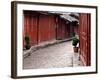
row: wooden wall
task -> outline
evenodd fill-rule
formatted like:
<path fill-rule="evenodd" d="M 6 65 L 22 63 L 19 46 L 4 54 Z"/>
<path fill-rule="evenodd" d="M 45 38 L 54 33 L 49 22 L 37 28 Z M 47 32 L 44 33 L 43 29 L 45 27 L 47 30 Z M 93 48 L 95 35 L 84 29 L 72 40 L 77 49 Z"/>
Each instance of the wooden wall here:
<path fill-rule="evenodd" d="M 73 32 L 72 27 L 70 27 L 70 25 L 65 22 L 67 21 L 61 18 L 59 17 L 61 16 L 53 14 L 41 12 L 29 11 L 24 11 L 24 31 L 23 35 L 25 36 L 23 36 L 24 38 L 27 34 L 30 38 L 30 41 L 31 45 L 37 45 L 37 44 L 42 42 L 54 40 L 63 39 L 69 38 L 72 34 Z M 24 43 L 25 45 L 25 41 L 23 41 Z"/>
<path fill-rule="evenodd" d="M 37 28 L 38 24 L 38 17 L 34 14 L 33 16 L 32 13 L 27 13 L 29 14 L 25 13 L 24 16 L 24 36 L 23 36 L 24 38 L 27 34 L 30 38 L 30 41 L 31 45 L 37 44 L 38 43 L 37 40 L 37 34 L 38 36 L 37 32 L 38 26 Z M 25 41 L 24 42 L 25 44 Z"/>
<path fill-rule="evenodd" d="M 72 35 L 69 33 L 74 33 L 70 30 L 72 30 L 70 25 L 65 22 L 67 21 L 58 17 L 57 28 L 56 39 L 59 39 L 57 40 L 61 39 L 65 39 L 70 37 Z"/>
<path fill-rule="evenodd" d="M 91 29 L 91 24 L 90 26 L 91 22 L 90 19 L 91 21 L 90 17 L 91 15 L 90 14 L 82 13 L 80 15 L 80 23 L 79 28 L 80 32 L 79 30 L 80 34 L 79 32 L 80 38 L 80 57 L 84 65 L 89 66 L 91 65 L 91 43 L 90 45 L 91 41 L 91 31 L 90 33 Z"/>
<path fill-rule="evenodd" d="M 39 39 L 38 37 L 39 41 L 40 42 L 52 40 L 56 39 L 55 38 L 55 17 L 52 15 L 40 15 L 39 18 Z"/>

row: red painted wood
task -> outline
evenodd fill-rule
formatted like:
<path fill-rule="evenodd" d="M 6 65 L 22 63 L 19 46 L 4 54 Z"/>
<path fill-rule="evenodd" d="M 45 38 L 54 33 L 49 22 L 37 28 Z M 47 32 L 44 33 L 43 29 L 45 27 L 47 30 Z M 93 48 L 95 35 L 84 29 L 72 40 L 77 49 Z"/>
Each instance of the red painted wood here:
<path fill-rule="evenodd" d="M 65 39 L 69 37 L 70 35 L 70 25 L 67 25 L 66 21 L 64 19 L 58 18 L 58 21 L 56 25 L 57 25 L 57 32 L 56 36 L 57 34 L 57 39 Z"/>
<path fill-rule="evenodd" d="M 67 22 L 63 19 L 61 19 L 58 15 L 48 14 L 50 13 L 46 14 L 45 14 L 42 12 L 28 11 L 24 11 L 24 35 L 23 33 L 24 37 L 27 35 L 30 37 L 30 41 L 31 45 L 35 45 L 39 43 L 46 42 L 44 41 L 49 41 L 57 39 L 65 39 L 71 36 L 72 36 L 73 32 L 73 27 L 65 23 Z M 25 44 L 25 41 L 24 42 Z"/>
<path fill-rule="evenodd" d="M 50 16 L 49 19 L 49 28 L 50 26 L 49 31 L 49 40 L 53 40 L 56 39 L 56 30 L 54 29 L 56 29 L 55 16 Z"/>
<path fill-rule="evenodd" d="M 33 45 L 37 44 L 37 24 L 38 26 L 37 22 L 38 20 L 37 16 L 36 16 L 29 14 L 25 14 L 24 17 L 24 38 L 26 35 L 30 37 L 30 44 Z"/>
<path fill-rule="evenodd" d="M 46 15 L 40 15 L 39 18 L 39 42 L 47 41 L 55 39 L 55 27 L 54 16 Z"/>
<path fill-rule="evenodd" d="M 91 58 L 90 53 L 91 53 L 90 50 L 91 50 L 90 47 L 91 46 L 90 43 L 91 41 L 90 34 L 91 36 L 90 31 L 90 14 L 83 13 L 81 14 L 80 15 L 80 27 L 79 25 L 80 31 L 80 50 L 81 60 L 83 61 L 84 65 L 89 66 L 90 66 L 91 60 L 91 59 L 90 56 Z"/>
<path fill-rule="evenodd" d="M 38 21 L 37 23 L 38 19 L 37 16 L 32 16 L 31 14 L 31 24 L 30 22 L 31 26 L 30 24 L 31 28 L 30 30 L 31 40 L 31 44 L 37 44 L 37 31 Z"/>

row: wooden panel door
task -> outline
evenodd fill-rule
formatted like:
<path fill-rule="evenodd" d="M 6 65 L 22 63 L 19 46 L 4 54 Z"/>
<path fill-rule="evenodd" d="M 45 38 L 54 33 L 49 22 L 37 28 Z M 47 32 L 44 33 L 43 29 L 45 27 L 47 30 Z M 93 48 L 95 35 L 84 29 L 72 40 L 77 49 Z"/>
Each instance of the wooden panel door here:
<path fill-rule="evenodd" d="M 30 44 L 33 45 L 37 44 L 37 31 L 38 21 L 38 17 L 36 16 L 33 15 L 35 14 L 24 14 L 24 38 L 26 35 L 30 37 Z M 25 41 L 24 40 L 24 42 L 25 42 Z"/>
<path fill-rule="evenodd" d="M 30 27 L 30 31 L 31 43 L 33 45 L 38 44 L 38 16 L 31 15 L 30 18 L 31 16 Z"/>
<path fill-rule="evenodd" d="M 80 23 L 79 28 L 80 32 L 79 37 L 80 35 L 80 57 L 82 61 L 85 66 L 90 66 L 91 64 L 91 57 L 90 52 L 91 54 L 91 48 L 90 50 L 91 46 L 90 44 L 91 40 L 91 36 L 89 35 L 91 35 L 90 28 L 90 14 L 82 13 L 80 15 Z"/>
<path fill-rule="evenodd" d="M 38 39 L 38 43 L 43 42 L 49 40 L 49 17 L 45 15 L 40 15 L 39 18 L 39 30 L 38 28 L 39 32 Z"/>
<path fill-rule="evenodd" d="M 51 15 L 50 15 L 48 19 L 49 21 L 49 40 L 55 40 L 56 38 L 56 31 L 55 33 L 56 25 L 55 20 L 55 16 Z"/>
<path fill-rule="evenodd" d="M 57 25 L 56 29 L 57 27 L 56 32 L 56 39 L 59 40 L 63 39 L 64 37 L 65 28 L 64 30 L 65 27 L 62 25 L 64 25 L 63 20 L 64 19 L 58 18 L 58 22 L 55 24 Z"/>
<path fill-rule="evenodd" d="M 38 39 L 39 43 L 42 42 L 49 41 L 55 39 L 55 23 L 54 16 L 50 15 L 40 15 L 39 18 L 39 28 Z"/>

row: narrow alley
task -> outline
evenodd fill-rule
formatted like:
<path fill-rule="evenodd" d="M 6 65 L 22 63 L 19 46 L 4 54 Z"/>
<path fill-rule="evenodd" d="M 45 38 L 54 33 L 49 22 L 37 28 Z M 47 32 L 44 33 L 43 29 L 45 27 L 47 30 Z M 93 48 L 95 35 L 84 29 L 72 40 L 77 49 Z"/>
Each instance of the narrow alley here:
<path fill-rule="evenodd" d="M 73 50 L 72 41 L 68 41 L 66 42 L 65 42 L 57 44 L 43 48 L 40 49 L 35 51 L 29 56 L 23 59 L 23 69 L 32 69 L 47 68 L 56 68 L 71 67 L 78 66 L 82 66 L 81 62 L 79 60 L 79 53 L 74 53 Z"/>

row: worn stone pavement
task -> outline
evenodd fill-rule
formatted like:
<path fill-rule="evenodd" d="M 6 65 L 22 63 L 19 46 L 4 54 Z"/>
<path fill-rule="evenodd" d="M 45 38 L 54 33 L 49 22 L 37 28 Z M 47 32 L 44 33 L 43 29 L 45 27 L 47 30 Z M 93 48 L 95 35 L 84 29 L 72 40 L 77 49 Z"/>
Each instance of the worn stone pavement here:
<path fill-rule="evenodd" d="M 23 69 L 31 69 L 46 68 L 58 68 L 69 67 L 82 66 L 81 63 L 81 61 L 79 61 L 79 53 L 74 53 L 73 50 L 72 42 L 70 41 L 65 42 L 61 43 L 46 47 L 47 48 L 42 48 L 33 52 L 31 55 L 25 58 L 23 58 Z"/>

